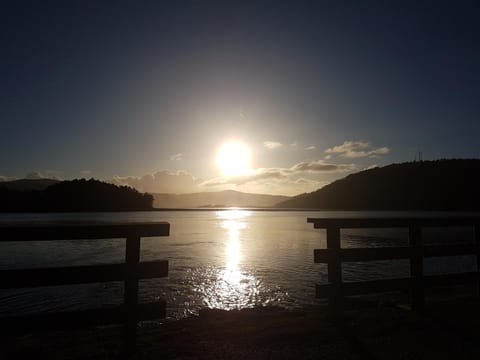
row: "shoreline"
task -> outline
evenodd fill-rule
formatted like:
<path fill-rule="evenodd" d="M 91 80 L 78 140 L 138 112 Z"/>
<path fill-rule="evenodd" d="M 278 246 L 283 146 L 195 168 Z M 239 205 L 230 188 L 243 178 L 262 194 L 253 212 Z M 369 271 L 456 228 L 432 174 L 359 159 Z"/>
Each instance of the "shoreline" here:
<path fill-rule="evenodd" d="M 480 216 L 480 211 L 458 210 L 444 210 L 408 209 L 394 210 L 390 209 L 384 210 L 366 209 L 320 209 L 298 208 L 278 208 L 234 207 L 220 207 L 204 208 L 158 208 L 134 210 L 102 210 L 72 211 L 68 210 L 62 211 L 0 211 L 0 215 L 5 214 L 59 214 L 78 213 L 82 214 L 87 213 L 125 213 L 148 212 L 194 212 L 217 211 L 228 211 L 232 210 L 247 211 L 270 212 L 338 212 L 373 213 L 430 213 L 468 215 L 476 214 Z"/>
<path fill-rule="evenodd" d="M 382 297 L 376 296 L 352 301 L 343 321 L 332 321 L 326 306 L 313 306 L 298 310 L 287 310 L 276 307 L 268 307 L 228 311 L 204 309 L 199 315 L 161 324 L 157 322 L 143 323 L 138 330 L 136 359 L 325 359 L 449 359 L 456 358 L 471 359 L 480 357 L 480 314 L 478 297 L 459 297 L 448 300 L 440 298 L 428 305 L 423 312 L 415 312 L 395 302 L 379 301 Z M 117 326 L 102 328 L 4 337 L 4 345 L 0 351 L 0 357 L 7 359 L 39 358 L 52 359 L 93 359 L 104 360 L 118 358 L 121 346 L 122 328 Z"/>

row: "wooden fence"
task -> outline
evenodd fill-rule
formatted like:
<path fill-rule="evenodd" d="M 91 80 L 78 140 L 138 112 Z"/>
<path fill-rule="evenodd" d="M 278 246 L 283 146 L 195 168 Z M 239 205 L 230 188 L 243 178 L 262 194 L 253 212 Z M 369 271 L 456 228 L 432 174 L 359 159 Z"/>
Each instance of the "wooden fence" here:
<path fill-rule="evenodd" d="M 343 308 L 343 297 L 356 295 L 403 290 L 411 290 L 412 298 L 412 309 L 421 309 L 425 304 L 424 289 L 428 287 L 476 282 L 480 290 L 480 218 L 476 217 L 468 218 L 363 218 L 307 218 L 308 223 L 313 223 L 315 229 L 326 229 L 327 249 L 314 249 L 314 263 L 328 263 L 328 283 L 316 286 L 316 298 L 327 298 L 332 311 L 335 315 L 341 315 Z M 409 232 L 409 246 L 397 247 L 369 248 L 341 248 L 340 231 L 348 228 L 407 228 Z M 342 282 L 342 262 L 350 262 L 388 260 L 410 259 L 410 277 L 404 278 L 351 282 Z M 423 259 L 427 257 L 460 256 L 463 255 L 476 255 L 477 265 L 477 271 L 472 272 L 448 274 L 425 276 L 423 270 Z M 429 227 L 468 227 L 474 230 L 474 241 L 470 244 L 428 246 L 423 244 L 422 229 Z"/>
<path fill-rule="evenodd" d="M 1 318 L 1 332 L 10 333 L 20 331 L 48 330 L 125 323 L 125 354 L 131 354 L 135 350 L 137 321 L 147 320 L 165 317 L 165 301 L 138 304 L 138 292 L 139 280 L 168 276 L 168 261 L 163 260 L 140 262 L 140 238 L 145 237 L 169 236 L 169 224 L 164 222 L 149 223 L 95 224 L 82 225 L 76 224 L 64 224 L 29 226 L 0 226 L 0 241 L 55 241 L 97 239 L 111 239 L 122 238 L 126 239 L 125 263 L 61 267 L 0 270 L 0 289 L 11 289 L 93 283 L 119 281 L 124 281 L 124 303 L 118 306 L 66 312 L 46 313 Z"/>

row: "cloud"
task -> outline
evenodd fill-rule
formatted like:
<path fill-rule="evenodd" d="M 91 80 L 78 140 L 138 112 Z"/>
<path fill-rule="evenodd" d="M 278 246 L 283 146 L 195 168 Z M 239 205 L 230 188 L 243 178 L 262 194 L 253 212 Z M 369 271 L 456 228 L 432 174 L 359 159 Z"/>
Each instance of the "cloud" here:
<path fill-rule="evenodd" d="M 91 170 L 83 170 L 79 172 L 81 173 L 79 174 L 86 175 L 90 175 L 92 173 Z"/>
<path fill-rule="evenodd" d="M 351 164 L 335 164 L 327 163 L 321 160 L 306 162 L 300 162 L 290 167 L 270 168 L 259 168 L 244 176 L 228 177 L 219 177 L 203 181 L 194 177 L 186 171 L 172 171 L 164 170 L 141 176 L 114 176 L 111 182 L 117 185 L 125 185 L 133 187 L 142 192 L 157 193 L 189 193 L 205 191 L 216 191 L 230 189 L 246 192 L 270 194 L 295 195 L 300 193 L 312 191 L 324 186 L 327 182 L 306 178 L 310 176 L 315 176 L 323 174 L 333 174 L 346 172 L 354 170 L 355 166 Z"/>
<path fill-rule="evenodd" d="M 301 193 L 314 191 L 326 185 L 329 182 L 309 179 L 303 177 L 297 178 L 288 173 L 288 169 L 261 169 L 254 175 L 232 178 L 217 178 L 206 181 L 200 184 L 200 186 L 209 190 L 218 190 L 231 189 L 234 185 L 234 189 L 240 191 L 254 193 L 282 195 L 292 196 Z"/>
<path fill-rule="evenodd" d="M 173 161 L 179 161 L 183 159 L 183 154 L 181 153 L 176 153 L 178 154 L 174 154 L 170 156 L 170 160 Z"/>
<path fill-rule="evenodd" d="M 34 172 L 30 172 L 25 175 L 25 179 L 41 179 L 45 178 L 40 172 L 32 171 Z"/>
<path fill-rule="evenodd" d="M 203 182 L 199 185 L 203 187 L 212 187 L 226 185 L 242 185 L 258 181 L 275 180 L 288 178 L 288 176 L 283 169 L 267 168 L 269 169 L 257 169 L 255 172 L 248 175 L 232 177 L 220 177 L 208 180 Z"/>
<path fill-rule="evenodd" d="M 6 176 L 0 175 L 0 182 L 10 181 L 17 180 L 17 178 L 15 177 Z"/>
<path fill-rule="evenodd" d="M 318 161 L 304 162 L 297 163 L 289 168 L 261 168 L 257 169 L 249 175 L 233 177 L 225 177 L 210 179 L 199 184 L 200 187 L 215 187 L 229 185 L 239 186 L 253 183 L 275 181 L 287 181 L 294 182 L 297 177 L 306 173 L 328 173 L 347 172 L 355 170 L 355 166 L 352 164 L 334 164 L 326 163 L 319 159 Z M 320 182 L 312 180 L 317 184 Z"/>
<path fill-rule="evenodd" d="M 309 151 L 317 149 L 316 148 L 316 146 L 312 146 L 314 145 L 306 147 L 305 148 L 304 150 Z"/>
<path fill-rule="evenodd" d="M 141 192 L 158 193 L 187 193 L 200 191 L 198 186 L 199 180 L 194 177 L 186 171 L 176 171 L 172 172 L 167 170 L 162 170 L 154 173 L 141 176 L 114 176 L 112 182 L 117 185 L 125 185 L 133 187 Z"/>
<path fill-rule="evenodd" d="M 355 165 L 351 164 L 338 164 L 326 163 L 321 160 L 317 160 L 319 161 L 301 162 L 296 164 L 289 169 L 289 171 L 294 173 L 303 172 L 344 172 L 351 171 L 355 169 Z"/>
<path fill-rule="evenodd" d="M 44 173 L 39 172 L 35 171 L 30 172 L 25 175 L 25 179 L 33 180 L 46 179 L 63 180 L 61 176 L 62 173 L 63 175 L 63 171 L 53 170 L 45 170 Z"/>
<path fill-rule="evenodd" d="M 45 178 L 59 180 L 63 180 L 63 178 L 62 176 L 64 172 L 59 170 L 44 170 Z"/>
<path fill-rule="evenodd" d="M 315 180 L 304 178 L 299 178 L 295 180 L 296 185 L 297 184 L 313 184 L 317 185 L 317 184 L 321 183 L 325 185 L 329 182 L 320 182 Z"/>
<path fill-rule="evenodd" d="M 25 179 L 32 180 L 47 179 L 62 180 L 61 176 L 58 176 L 63 173 L 62 171 L 50 170 L 45 170 L 45 174 L 37 171 L 33 171 L 26 174 L 23 178 Z M 4 176 L 0 175 L 0 182 L 5 181 L 11 181 L 20 179 L 18 177 Z"/>
<path fill-rule="evenodd" d="M 283 146 L 283 144 L 279 142 L 275 141 L 264 141 L 263 143 L 264 147 L 265 147 L 270 150 L 273 150 Z"/>
<path fill-rule="evenodd" d="M 302 193 L 314 191 L 326 185 L 328 182 L 305 178 L 293 179 L 286 179 L 264 182 L 259 181 L 250 183 L 236 188 L 238 190 L 247 192 L 291 196 Z"/>
<path fill-rule="evenodd" d="M 311 179 L 303 178 L 297 178 L 294 183 L 297 185 L 297 188 L 301 188 L 305 190 L 302 192 L 309 192 L 317 190 L 322 187 L 330 183 L 327 181 L 320 181 Z"/>
<path fill-rule="evenodd" d="M 391 150 L 387 147 L 383 147 L 377 148 L 372 147 L 370 143 L 366 142 L 356 141 L 345 141 L 342 145 L 338 145 L 331 148 L 326 149 L 324 153 L 338 155 L 342 157 L 349 158 L 357 158 L 368 157 L 372 158 L 377 157 L 388 154 Z"/>

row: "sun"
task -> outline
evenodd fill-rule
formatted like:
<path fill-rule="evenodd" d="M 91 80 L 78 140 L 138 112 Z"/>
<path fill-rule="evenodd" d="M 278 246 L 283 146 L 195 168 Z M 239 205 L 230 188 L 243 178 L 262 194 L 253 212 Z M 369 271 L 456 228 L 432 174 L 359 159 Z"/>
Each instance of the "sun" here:
<path fill-rule="evenodd" d="M 226 177 L 243 176 L 248 174 L 250 170 L 250 161 L 251 153 L 249 147 L 242 142 L 230 140 L 222 145 L 217 152 L 216 159 L 216 163 L 222 175 Z"/>

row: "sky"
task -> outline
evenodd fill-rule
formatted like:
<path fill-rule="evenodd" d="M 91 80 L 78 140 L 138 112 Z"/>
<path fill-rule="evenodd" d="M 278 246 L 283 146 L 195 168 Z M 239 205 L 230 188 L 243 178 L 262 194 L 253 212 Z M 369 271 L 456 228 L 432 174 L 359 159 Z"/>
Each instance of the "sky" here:
<path fill-rule="evenodd" d="M 92 178 L 135 187 L 141 191 L 182 193 L 228 189 L 250 192 L 290 195 L 312 191 L 336 179 L 367 168 L 418 159 L 420 151 L 424 160 L 447 158 L 480 158 L 480 107 L 480 4 L 476 1 L 162 1 L 4 1 L 0 2 L 0 180 L 43 177 L 63 179 Z M 242 173 L 226 176 L 215 162 L 221 145 L 231 141 L 240 142 L 250 151 L 250 166 Z"/>

